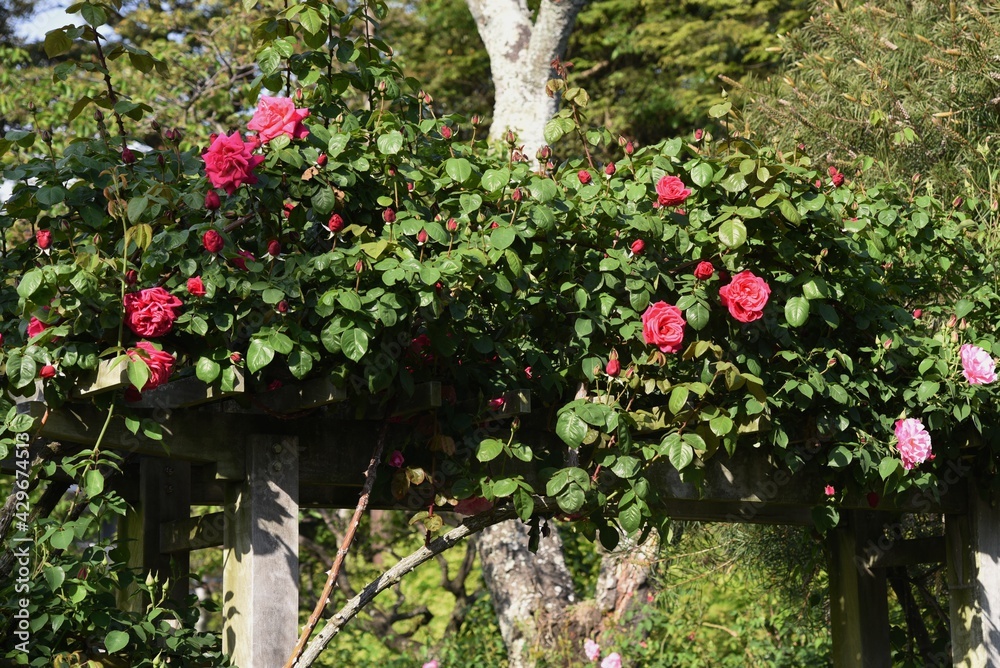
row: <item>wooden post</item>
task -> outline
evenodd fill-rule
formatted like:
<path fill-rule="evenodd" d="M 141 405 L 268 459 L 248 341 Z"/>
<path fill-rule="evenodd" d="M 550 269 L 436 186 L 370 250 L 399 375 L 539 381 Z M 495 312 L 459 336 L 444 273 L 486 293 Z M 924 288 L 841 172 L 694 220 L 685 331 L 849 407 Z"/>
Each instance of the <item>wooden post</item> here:
<path fill-rule="evenodd" d="M 160 526 L 163 522 L 183 520 L 190 516 L 191 495 L 190 480 L 190 463 L 153 457 L 141 457 L 139 464 L 139 494 L 119 523 L 119 538 L 129 550 L 129 566 L 140 570 L 143 578 L 147 573 L 154 573 L 162 583 L 168 576 L 172 582 L 169 594 L 174 601 L 183 602 L 188 594 L 189 552 L 170 553 L 162 548 L 160 540 Z M 130 587 L 119 593 L 119 606 L 126 610 L 143 611 L 148 602 L 139 597 L 136 587 Z"/>
<path fill-rule="evenodd" d="M 983 668 L 1000 666 L 1000 512 L 995 499 L 983 499 L 973 487 L 970 491 L 968 502 L 969 510 L 968 515 L 946 515 L 946 545 L 951 623 L 952 659 L 954 666 L 965 668 Z"/>
<path fill-rule="evenodd" d="M 297 641 L 299 568 L 298 559 L 298 510 L 299 458 L 297 438 L 256 435 L 248 437 L 246 447 L 246 480 L 227 485 L 224 548 L 223 604 L 224 618 L 223 647 L 239 668 L 272 668 L 282 665 Z"/>
<path fill-rule="evenodd" d="M 865 554 L 864 550 L 872 540 L 877 547 L 881 532 L 871 513 L 860 511 L 848 511 L 842 514 L 841 523 L 829 536 L 831 558 L 829 570 L 832 628 L 833 660 L 834 668 L 891 668 L 886 578 L 884 570 L 871 568 L 874 555 Z"/>

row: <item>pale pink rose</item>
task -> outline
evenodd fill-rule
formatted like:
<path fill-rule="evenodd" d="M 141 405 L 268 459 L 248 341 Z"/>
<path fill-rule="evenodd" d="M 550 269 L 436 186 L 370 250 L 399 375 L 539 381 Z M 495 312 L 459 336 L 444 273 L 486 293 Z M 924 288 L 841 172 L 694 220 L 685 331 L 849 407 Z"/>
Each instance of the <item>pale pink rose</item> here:
<path fill-rule="evenodd" d="M 897 446 L 902 459 L 903 467 L 908 470 L 932 457 L 931 450 L 931 438 L 919 419 L 908 418 L 895 422 L 895 435 L 898 441 Z"/>
<path fill-rule="evenodd" d="M 244 184 L 252 185 L 257 183 L 257 178 L 253 171 L 264 160 L 264 156 L 253 155 L 254 143 L 244 142 L 238 132 L 231 135 L 218 135 L 209 148 L 202 156 L 205 163 L 206 176 L 214 188 L 223 188 L 230 196 Z"/>
<path fill-rule="evenodd" d="M 622 662 L 621 657 L 617 651 L 608 655 L 600 664 L 600 668 L 622 668 Z"/>
<path fill-rule="evenodd" d="M 995 360 L 982 348 L 969 344 L 963 344 L 960 349 L 960 356 L 963 369 L 963 375 L 970 384 L 987 384 L 995 382 L 997 378 L 995 370 Z"/>
<path fill-rule="evenodd" d="M 308 135 L 308 131 L 302 124 L 302 120 L 310 115 L 310 111 L 306 109 L 297 109 L 293 101 L 289 98 L 262 96 L 252 120 L 248 123 L 247 128 L 258 132 L 259 141 L 266 143 L 276 137 L 286 135 L 293 139 L 301 139 Z"/>
<path fill-rule="evenodd" d="M 437 660 L 436 659 L 432 659 L 432 660 L 424 663 L 422 667 L 423 668 L 439 668 L 439 664 Z"/>
<path fill-rule="evenodd" d="M 584 645 L 584 651 L 586 656 L 589 661 L 595 661 L 599 658 L 600 652 L 600 645 L 591 639 L 586 639 Z"/>

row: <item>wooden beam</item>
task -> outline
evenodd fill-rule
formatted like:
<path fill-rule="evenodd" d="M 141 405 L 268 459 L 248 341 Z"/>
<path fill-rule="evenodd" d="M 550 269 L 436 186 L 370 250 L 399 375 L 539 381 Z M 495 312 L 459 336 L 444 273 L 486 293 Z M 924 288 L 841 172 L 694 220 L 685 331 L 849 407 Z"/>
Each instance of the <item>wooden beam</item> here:
<path fill-rule="evenodd" d="M 126 357 L 121 356 L 114 359 L 100 361 L 97 371 L 93 379 L 89 384 L 81 383 L 75 387 L 72 394 L 76 398 L 85 398 L 122 388 L 130 385 L 127 373 L 128 361 Z"/>
<path fill-rule="evenodd" d="M 951 622 L 952 665 L 964 668 L 993 668 L 1000 665 L 1000 510 L 995 492 L 988 498 L 982 498 L 973 485 L 970 494 L 968 515 L 946 515 L 946 543 Z"/>
<path fill-rule="evenodd" d="M 160 526 L 160 548 L 162 552 L 169 553 L 188 552 L 209 547 L 217 547 L 223 545 L 225 517 L 225 512 L 215 512 L 199 516 L 164 522 Z"/>
<path fill-rule="evenodd" d="M 193 376 L 179 379 L 143 393 L 142 400 L 131 405 L 135 408 L 151 408 L 168 409 L 187 408 L 221 400 L 243 394 L 246 389 L 242 370 L 236 369 L 236 379 L 234 383 L 234 388 L 230 391 L 222 391 L 220 382 L 208 384 Z"/>
<path fill-rule="evenodd" d="M 441 384 L 438 380 L 415 385 L 414 394 L 410 397 L 401 397 L 391 417 L 403 417 L 417 413 L 441 407 L 442 403 Z"/>
<path fill-rule="evenodd" d="M 244 482 L 228 484 L 225 515 L 223 574 L 223 611 L 224 617 L 223 648 L 240 668 L 272 668 L 282 665 L 297 641 L 299 567 L 298 563 L 299 461 L 297 438 L 284 436 L 254 435 L 246 440 L 246 477 Z"/>
<path fill-rule="evenodd" d="M 860 554 L 859 547 L 876 538 L 881 529 L 872 514 L 861 511 L 849 511 L 841 514 L 841 524 L 828 535 L 830 550 L 829 583 L 831 610 L 833 657 L 834 668 L 891 668 L 886 577 L 884 569 L 872 569 L 872 561 Z"/>
<path fill-rule="evenodd" d="M 945 540 L 943 536 L 935 536 L 911 539 L 901 539 L 889 542 L 885 550 L 878 548 L 871 560 L 871 568 L 886 568 L 900 566 L 910 566 L 928 563 L 944 563 L 946 559 Z M 861 552 L 865 552 L 864 547 Z"/>
<path fill-rule="evenodd" d="M 342 388 L 337 386 L 327 377 L 323 377 L 306 381 L 285 385 L 277 389 L 252 396 L 252 403 L 266 412 L 285 415 L 344 401 L 347 397 L 346 391 Z"/>

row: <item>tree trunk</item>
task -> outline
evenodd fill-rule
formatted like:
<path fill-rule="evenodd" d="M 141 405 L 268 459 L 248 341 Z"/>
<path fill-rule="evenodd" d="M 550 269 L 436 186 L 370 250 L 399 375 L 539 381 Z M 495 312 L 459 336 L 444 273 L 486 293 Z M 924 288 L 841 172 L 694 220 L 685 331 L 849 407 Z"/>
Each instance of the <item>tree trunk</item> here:
<path fill-rule="evenodd" d="M 568 608 L 574 601 L 573 583 L 562 553 L 562 542 L 554 527 L 545 535 L 540 536 L 537 553 L 532 554 L 528 548 L 529 535 L 527 527 L 519 520 L 514 519 L 483 529 L 478 546 L 485 585 L 490 592 L 500 628 L 508 653 L 510 668 L 528 668 L 535 663 L 532 657 L 540 647 L 551 647 L 556 639 L 553 632 L 559 630 Z"/>
<path fill-rule="evenodd" d="M 524 154 L 533 160 L 537 150 L 546 143 L 542 134 L 545 124 L 558 110 L 558 98 L 548 96 L 545 84 L 553 75 L 552 62 L 563 57 L 576 16 L 587 0 L 542 0 L 534 22 L 525 0 L 466 0 L 490 58 L 491 74 L 495 89 L 495 108 L 489 135 L 491 140 L 499 140 L 509 128 L 516 133 L 518 145 L 524 145 Z"/>

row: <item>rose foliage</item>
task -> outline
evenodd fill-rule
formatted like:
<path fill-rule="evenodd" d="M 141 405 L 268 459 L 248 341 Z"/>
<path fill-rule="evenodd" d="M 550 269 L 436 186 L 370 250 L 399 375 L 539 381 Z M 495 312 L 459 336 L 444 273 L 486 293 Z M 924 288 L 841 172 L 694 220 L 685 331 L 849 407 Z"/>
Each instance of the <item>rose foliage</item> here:
<path fill-rule="evenodd" d="M 494 149 L 475 139 L 444 138 L 444 125 L 473 136 L 463 117 L 434 118 L 413 80 L 402 77 L 386 44 L 349 29 L 359 16 L 310 0 L 254 25 L 260 73 L 246 97 L 246 122 L 265 95 L 259 123 L 195 142 L 201 150 L 183 151 L 168 137 L 159 151 L 131 143 L 132 160 L 123 159 L 123 143 L 142 131 L 160 132 L 152 101 L 129 100 L 126 91 L 96 89 L 85 105 L 96 118 L 92 134 L 73 137 L 60 155 L 48 152 L 45 127 L 13 130 L 0 140 L 5 178 L 17 183 L 0 213 L 4 239 L 0 293 L 2 384 L 9 432 L 32 430 L 32 418 L 16 414 L 5 397 L 33 393 L 43 365 L 59 369 L 42 384 L 51 408 L 68 401 L 74 386 L 89 383 L 100 361 L 121 359 L 137 388 L 190 375 L 231 390 L 241 367 L 251 392 L 314 378 L 331 378 L 361 409 L 431 380 L 443 383 L 446 399 L 429 434 L 417 429 L 396 460 L 395 493 L 423 486 L 444 506 L 469 497 L 513 503 L 524 520 L 533 516 L 533 494 L 547 494 L 607 545 L 655 520 L 653 470 L 670 466 L 695 483 L 712 457 L 746 448 L 793 468 L 817 466 L 841 489 L 862 493 L 936 488 L 946 462 L 965 456 L 990 457 L 997 438 L 994 385 L 966 381 L 959 346 L 978 346 L 976 379 L 990 378 L 997 320 L 996 270 L 976 245 L 976 222 L 932 197 L 889 184 L 864 190 L 824 179 L 827 167 L 798 152 L 782 155 L 739 139 L 691 144 L 679 138 L 622 151 L 610 171 L 578 155 L 536 168 L 513 141 Z M 576 132 L 589 144 L 615 150 L 619 138 L 584 122 L 587 93 L 558 81 L 566 107 L 545 129 L 548 141 Z M 934 459 L 917 462 L 897 449 L 895 423 L 918 419 L 929 434 Z M 503 409 L 505 392 L 528 390 L 540 420 L 495 422 L 489 434 L 477 427 Z M 124 392 L 95 398 L 105 409 L 110 401 L 141 438 L 161 438 L 157 425 L 127 405 Z M 57 60 L 74 41 L 94 42 L 94 26 L 55 30 L 49 55 Z M 416 473 L 432 448 L 446 462 L 436 479 Z M 129 44 L 106 45 L 110 75 Z M 371 100 L 364 107 L 343 102 L 348 89 Z M 32 317 L 47 327 L 27 333 Z M 549 424 L 555 438 L 537 438 Z"/>

